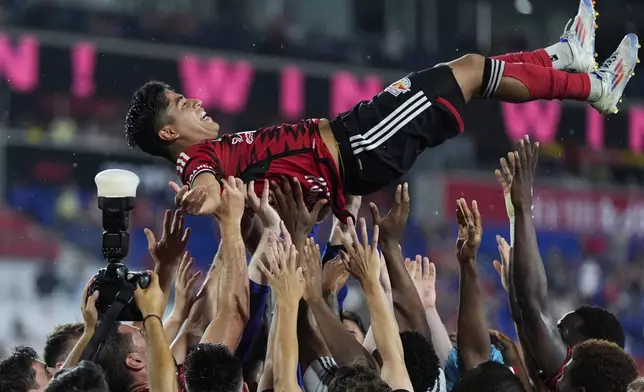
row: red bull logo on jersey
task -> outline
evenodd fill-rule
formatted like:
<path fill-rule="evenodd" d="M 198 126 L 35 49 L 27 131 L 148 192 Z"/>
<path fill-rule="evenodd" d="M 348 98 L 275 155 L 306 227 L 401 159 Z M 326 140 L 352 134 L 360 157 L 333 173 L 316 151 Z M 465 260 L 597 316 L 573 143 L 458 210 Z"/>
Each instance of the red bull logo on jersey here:
<path fill-rule="evenodd" d="M 396 97 L 400 95 L 406 93 L 411 90 L 411 83 L 410 79 L 406 77 L 397 81 L 393 83 L 384 90 Z"/>

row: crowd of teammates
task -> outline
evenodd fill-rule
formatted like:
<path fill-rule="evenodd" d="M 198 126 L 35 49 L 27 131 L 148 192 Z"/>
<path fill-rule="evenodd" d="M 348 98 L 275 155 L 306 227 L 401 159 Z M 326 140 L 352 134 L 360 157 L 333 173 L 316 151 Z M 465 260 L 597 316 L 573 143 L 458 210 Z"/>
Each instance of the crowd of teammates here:
<path fill-rule="evenodd" d="M 190 234 L 181 211 L 167 211 L 161 235 L 146 230 L 155 267 L 149 288 L 135 290 L 135 300 L 145 319 L 139 323 L 121 323 L 110 332 L 94 362 L 79 360 L 99 322 L 95 304 L 100 292 L 87 298 L 87 286 L 80 303 L 84 322 L 59 325 L 50 333 L 42 356 L 29 347 L 19 347 L 0 361 L 0 392 L 60 391 L 162 392 L 299 391 L 468 391 L 487 392 L 552 391 L 619 392 L 644 391 L 644 379 L 639 378 L 633 358 L 624 351 L 625 335 L 615 316 L 602 308 L 582 305 L 558 321 L 551 317 L 545 276 L 531 214 L 533 181 L 539 146 L 524 137 L 496 172 L 507 202 L 512 236 L 510 243 L 499 237 L 500 261 L 494 263 L 505 288 L 519 341 L 515 342 L 489 325 L 485 315 L 485 298 L 477 280 L 477 254 L 484 228 L 476 201 L 455 200 L 458 229 L 454 252 L 461 271 L 457 331 L 447 331 L 436 309 L 436 269 L 427 257 L 404 258 L 400 243 L 410 209 L 408 184 L 397 186 L 393 205 L 385 215 L 371 203 L 373 227 L 368 227 L 365 218 L 349 219 L 346 226 L 335 220 L 333 232 L 323 251 L 310 234 L 318 219 L 316 210 L 308 210 L 297 182 L 287 179 L 276 186 L 271 204 L 267 185 L 261 196 L 237 178 L 224 180 L 221 201 L 215 215 L 223 235 L 209 271 L 194 271 L 194 261 L 185 250 Z M 359 282 L 371 318 L 368 330 L 357 315 L 343 310 L 343 290 L 350 275 Z M 162 320 L 172 290 L 176 299 L 171 314 Z M 350 199 L 351 213 L 359 211 L 360 198 Z M 253 255 L 247 264 L 247 252 Z"/>

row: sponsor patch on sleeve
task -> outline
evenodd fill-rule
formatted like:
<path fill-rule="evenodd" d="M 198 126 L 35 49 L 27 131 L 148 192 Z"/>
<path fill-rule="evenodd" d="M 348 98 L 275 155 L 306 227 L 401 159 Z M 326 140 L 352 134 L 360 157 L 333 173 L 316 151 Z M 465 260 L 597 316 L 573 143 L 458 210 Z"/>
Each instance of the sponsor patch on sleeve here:
<path fill-rule="evenodd" d="M 393 83 L 386 88 L 385 91 L 391 94 L 396 97 L 402 94 L 406 93 L 411 90 L 411 82 L 409 78 L 405 77 L 405 78 L 399 80 Z"/>

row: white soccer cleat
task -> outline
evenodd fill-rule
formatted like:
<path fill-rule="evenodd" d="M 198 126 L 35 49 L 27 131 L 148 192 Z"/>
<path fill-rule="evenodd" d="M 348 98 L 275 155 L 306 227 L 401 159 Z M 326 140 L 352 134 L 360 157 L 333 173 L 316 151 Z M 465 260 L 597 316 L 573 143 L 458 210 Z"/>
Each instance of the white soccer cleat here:
<path fill-rule="evenodd" d="M 602 114 L 610 114 L 618 112 L 617 105 L 621 101 L 622 95 L 628 82 L 634 74 L 634 69 L 638 61 L 638 54 L 639 44 L 637 34 L 629 33 L 623 39 L 615 52 L 595 71 L 590 73 L 590 78 L 597 77 L 601 82 L 602 90 L 601 97 L 598 101 L 590 104 Z"/>
<path fill-rule="evenodd" d="M 595 41 L 596 19 L 597 15 L 592 0 L 580 0 L 580 2 L 577 15 L 569 21 L 562 36 L 560 41 L 569 44 L 573 57 L 573 61 L 565 70 L 571 72 L 582 73 L 591 72 L 597 68 L 595 57 Z"/>

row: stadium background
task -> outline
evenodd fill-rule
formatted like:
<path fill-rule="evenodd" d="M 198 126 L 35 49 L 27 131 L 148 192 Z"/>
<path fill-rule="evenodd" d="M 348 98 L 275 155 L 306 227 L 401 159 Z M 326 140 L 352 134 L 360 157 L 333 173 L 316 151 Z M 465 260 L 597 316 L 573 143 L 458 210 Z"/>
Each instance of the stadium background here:
<path fill-rule="evenodd" d="M 0 353 L 18 343 L 41 348 L 45 335 L 56 323 L 80 319 L 77 299 L 86 280 L 100 265 L 100 215 L 96 205 L 93 178 L 99 170 L 119 167 L 135 171 L 142 178 L 132 222 L 132 244 L 128 265 L 146 269 L 150 264 L 142 227 L 158 229 L 163 209 L 172 204 L 166 181 L 176 178 L 171 165 L 128 150 L 121 135 L 124 110 L 134 89 L 151 78 L 166 81 L 187 95 L 201 98 L 209 113 L 226 132 L 248 130 L 258 126 L 310 116 L 330 117 L 358 100 L 369 97 L 410 70 L 420 69 L 471 51 L 487 54 L 541 47 L 555 41 L 578 6 L 576 1 L 490 0 L 168 0 L 11 0 L 0 3 L 0 292 Z M 634 76 L 621 113 L 606 120 L 584 106 L 552 102 L 510 105 L 479 101 L 464 113 L 467 133 L 425 154 L 407 179 L 413 186 L 413 218 L 405 235 L 405 254 L 429 254 L 437 264 L 439 310 L 450 331 L 455 327 L 458 292 L 458 267 L 453 255 L 455 198 L 476 198 L 483 208 L 485 232 L 481 260 L 490 323 L 507 333 L 513 332 L 505 297 L 491 262 L 497 255 L 494 234 L 509 235 L 501 192 L 491 171 L 517 138 L 526 133 L 544 143 L 535 209 L 541 250 L 549 278 L 552 306 L 562 315 L 584 301 L 604 306 L 618 314 L 628 335 L 627 348 L 644 363 L 644 244 L 644 193 L 641 189 L 644 139 L 644 79 Z M 597 49 L 601 57 L 608 55 L 626 32 L 639 32 L 644 24 L 644 2 L 610 0 L 599 2 Z M 218 242 L 217 228 L 210 219 L 189 218 L 194 229 L 189 248 L 203 269 L 210 263 Z M 391 194 L 389 189 L 367 199 L 386 205 Z M 361 298 L 351 295 L 346 306 L 361 309 Z"/>

